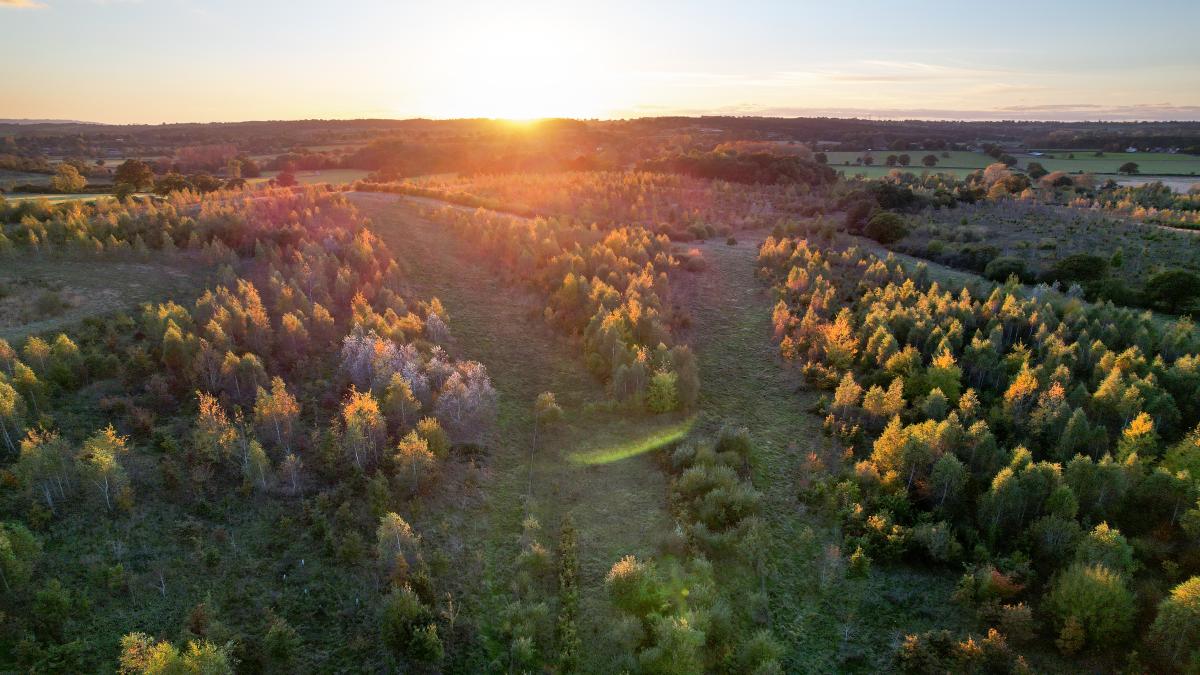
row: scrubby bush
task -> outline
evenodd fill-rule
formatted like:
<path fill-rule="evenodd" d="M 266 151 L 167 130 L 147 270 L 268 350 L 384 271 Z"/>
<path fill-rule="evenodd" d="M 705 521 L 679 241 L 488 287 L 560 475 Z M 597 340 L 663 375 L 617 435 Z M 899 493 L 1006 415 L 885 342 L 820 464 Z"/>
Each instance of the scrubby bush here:
<path fill-rule="evenodd" d="M 864 230 L 866 236 L 883 244 L 891 244 L 907 236 L 908 229 L 903 217 L 890 212 L 881 212 L 871 217 Z"/>
<path fill-rule="evenodd" d="M 1007 256 L 1000 256 L 988 262 L 984 270 L 984 276 L 994 281 L 1003 282 L 1007 280 L 1010 276 L 1014 276 L 1024 281 L 1028 276 L 1028 271 L 1025 263 L 1023 259 Z"/>

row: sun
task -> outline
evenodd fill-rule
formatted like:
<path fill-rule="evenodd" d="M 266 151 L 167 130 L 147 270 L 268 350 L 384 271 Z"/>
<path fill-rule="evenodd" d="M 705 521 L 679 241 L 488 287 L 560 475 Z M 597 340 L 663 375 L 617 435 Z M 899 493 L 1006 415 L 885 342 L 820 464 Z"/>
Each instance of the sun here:
<path fill-rule="evenodd" d="M 436 88 L 425 106 L 433 117 L 485 117 L 515 120 L 528 120 L 552 117 L 588 118 L 603 115 L 608 78 L 594 57 L 582 49 L 582 41 L 571 41 L 562 29 L 536 17 L 510 17 L 489 26 L 469 29 L 454 42 L 459 46 L 451 57 L 431 68 L 439 74 Z"/>

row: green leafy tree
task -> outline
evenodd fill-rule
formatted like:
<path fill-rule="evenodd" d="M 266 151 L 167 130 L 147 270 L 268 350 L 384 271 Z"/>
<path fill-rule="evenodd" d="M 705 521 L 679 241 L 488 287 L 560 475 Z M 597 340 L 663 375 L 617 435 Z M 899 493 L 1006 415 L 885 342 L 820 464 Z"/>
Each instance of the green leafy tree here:
<path fill-rule="evenodd" d="M 1150 629 L 1149 634 L 1155 645 L 1168 662 L 1183 672 L 1200 672 L 1200 576 L 1194 576 L 1175 587 L 1167 598 L 1158 605 L 1158 613 Z"/>
<path fill-rule="evenodd" d="M 111 425 L 94 434 L 86 440 L 79 455 L 80 472 L 96 489 L 97 493 L 102 497 L 107 510 L 111 512 L 118 503 L 118 496 L 122 501 L 131 499 L 131 488 L 120 458 L 126 451 L 126 438 L 118 435 Z"/>
<path fill-rule="evenodd" d="M 302 642 L 298 632 L 281 616 L 272 616 L 265 635 L 263 643 L 266 655 L 275 668 L 282 672 L 292 669 L 302 648 Z"/>
<path fill-rule="evenodd" d="M 125 186 L 131 191 L 147 190 L 154 185 L 154 173 L 149 164 L 136 159 L 128 159 L 117 168 L 114 174 L 114 183 L 120 186 Z"/>
<path fill-rule="evenodd" d="M 122 638 L 119 662 L 119 672 L 123 675 L 232 675 L 237 662 L 232 655 L 231 645 L 218 646 L 207 641 L 190 641 L 183 652 L 167 641 L 157 642 L 145 633 L 130 633 Z"/>
<path fill-rule="evenodd" d="M 431 610 L 423 604 L 414 591 L 405 586 L 392 590 L 384 600 L 379 617 L 381 640 L 393 657 L 404 661 L 426 666 L 438 666 L 444 657 L 444 651 Z"/>
<path fill-rule="evenodd" d="M 31 609 L 35 632 L 41 637 L 62 642 L 66 624 L 71 618 L 74 607 L 72 595 L 62 584 L 58 579 L 50 579 L 35 595 Z"/>
<path fill-rule="evenodd" d="M 1067 628 L 1070 618 L 1078 622 L 1089 644 L 1099 645 L 1112 644 L 1126 636 L 1130 630 L 1135 612 L 1132 593 L 1128 590 L 1121 574 L 1102 565 L 1076 563 L 1059 574 L 1045 601 L 1045 607 L 1058 623 L 1060 630 Z"/>
<path fill-rule="evenodd" d="M 153 192 L 164 196 L 173 192 L 179 192 L 187 190 L 192 190 L 194 187 L 190 181 L 179 173 L 171 172 L 156 180 L 153 187 Z"/>
<path fill-rule="evenodd" d="M 885 210 L 871 217 L 864 230 L 864 234 L 868 237 L 886 245 L 896 242 L 908 235 L 908 229 L 903 217 Z"/>
<path fill-rule="evenodd" d="M 0 433 L 10 453 L 18 453 L 16 439 L 20 437 L 24 414 L 24 407 L 22 397 L 7 381 L 0 379 Z"/>
<path fill-rule="evenodd" d="M 657 616 L 652 625 L 653 643 L 637 655 L 642 672 L 666 675 L 687 675 L 705 671 L 703 653 L 706 636 L 697 624 L 697 618 L 693 615 L 681 616 Z"/>
<path fill-rule="evenodd" d="M 421 404 L 414 394 L 408 380 L 398 373 L 394 373 L 384 393 L 382 405 L 385 416 L 394 425 L 401 430 L 407 430 L 416 420 L 421 408 Z"/>
<path fill-rule="evenodd" d="M 0 579 L 3 583 L 5 592 L 10 593 L 16 588 L 21 588 L 30 581 L 35 567 L 42 554 L 41 542 L 23 525 L 16 522 L 0 522 Z"/>
<path fill-rule="evenodd" d="M 273 377 L 269 391 L 258 386 L 254 412 L 254 416 L 259 425 L 269 429 L 278 446 L 289 452 L 293 425 L 300 412 L 300 407 L 296 399 L 288 392 L 285 384 L 280 377 Z"/>
<path fill-rule="evenodd" d="M 22 441 L 20 455 L 14 467 L 14 472 L 35 499 L 44 503 L 51 513 L 57 514 L 59 504 L 66 499 L 74 483 L 75 475 L 75 462 L 70 445 L 55 432 L 35 430 L 30 431 Z"/>
<path fill-rule="evenodd" d="M 650 411 L 656 413 L 664 413 L 677 409 L 679 405 L 677 390 L 677 377 L 675 373 L 670 371 L 659 371 L 651 378 L 647 392 L 646 404 Z"/>
<path fill-rule="evenodd" d="M 1102 565 L 1115 572 L 1128 576 L 1134 571 L 1135 564 L 1133 548 L 1119 530 L 1110 527 L 1107 522 L 1102 522 L 1081 539 L 1076 550 L 1075 559 L 1079 563 L 1091 565 Z"/>
<path fill-rule="evenodd" d="M 551 426 L 559 422 L 563 419 L 563 410 L 558 404 L 553 392 L 544 392 L 539 394 L 535 402 L 534 409 L 535 420 L 537 424 L 544 427 Z"/>
<path fill-rule="evenodd" d="M 411 431 L 398 442 L 394 455 L 394 460 L 398 471 L 409 476 L 411 483 L 410 489 L 414 495 L 419 490 L 422 477 L 432 474 L 436 469 L 437 464 L 434 454 L 430 451 L 428 441 L 420 436 L 415 431 Z"/>
<path fill-rule="evenodd" d="M 954 505 L 966 486 L 969 478 L 969 472 L 965 465 L 952 453 L 944 453 L 934 464 L 930 478 L 930 489 L 932 497 L 939 508 L 948 508 Z"/>
<path fill-rule="evenodd" d="M 388 513 L 381 517 L 376 533 L 376 551 L 377 557 L 387 576 L 395 580 L 404 580 L 409 570 L 421 561 L 420 545 L 420 537 L 402 517 L 395 513 Z"/>
<path fill-rule="evenodd" d="M 75 166 L 67 163 L 60 164 L 51 180 L 51 185 L 56 192 L 67 194 L 79 192 L 85 188 L 87 184 L 87 180 L 79 171 Z"/>
<path fill-rule="evenodd" d="M 1118 169 L 1118 173 L 1125 174 L 1135 174 L 1139 173 L 1139 165 L 1134 162 L 1124 162 Z"/>
<path fill-rule="evenodd" d="M 424 417 L 417 423 L 416 434 L 427 442 L 429 451 L 437 458 L 442 459 L 448 456 L 451 448 L 451 442 L 449 436 L 435 417 Z"/>
<path fill-rule="evenodd" d="M 605 579 L 605 583 L 612 601 L 617 608 L 640 618 L 645 617 L 659 610 L 665 600 L 657 576 L 657 571 L 653 562 L 643 562 L 631 555 L 623 558 L 612 566 Z"/>
<path fill-rule="evenodd" d="M 1193 272 L 1181 269 L 1168 269 L 1152 275 L 1145 284 L 1144 295 L 1147 301 L 1157 306 L 1164 307 L 1170 312 L 1177 313 L 1184 309 L 1192 306 L 1200 296 L 1200 276 Z"/>

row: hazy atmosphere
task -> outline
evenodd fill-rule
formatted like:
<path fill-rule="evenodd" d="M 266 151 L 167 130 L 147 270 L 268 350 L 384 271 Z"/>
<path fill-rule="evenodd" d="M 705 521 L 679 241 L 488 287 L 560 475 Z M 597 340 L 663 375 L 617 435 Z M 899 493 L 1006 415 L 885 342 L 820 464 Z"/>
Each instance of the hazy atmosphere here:
<path fill-rule="evenodd" d="M 0 102 L 0 673 L 238 674 L 771 675 L 798 673 L 941 675 L 1200 675 L 1200 46 L 1197 2 L 1152 2 L 333 3 L 171 0 L 0 0 L 0 54 L 7 59 Z"/>
<path fill-rule="evenodd" d="M 259 119 L 421 117 L 531 117 L 624 118 L 651 115 L 873 116 L 894 118 L 971 119 L 1156 120 L 1194 119 L 1200 109 L 1200 44 L 1193 33 L 1200 20 L 1200 6 L 1195 2 L 1154 0 L 1136 5 L 1116 1 L 1047 3 L 1022 0 L 984 9 L 975 4 L 929 0 L 913 2 L 611 2 L 600 8 L 590 3 L 247 2 L 186 0 L 6 0 L 0 3 L 0 55 L 23 66 L 7 73 L 1 117 L 74 119 L 110 123 L 146 123 Z"/>

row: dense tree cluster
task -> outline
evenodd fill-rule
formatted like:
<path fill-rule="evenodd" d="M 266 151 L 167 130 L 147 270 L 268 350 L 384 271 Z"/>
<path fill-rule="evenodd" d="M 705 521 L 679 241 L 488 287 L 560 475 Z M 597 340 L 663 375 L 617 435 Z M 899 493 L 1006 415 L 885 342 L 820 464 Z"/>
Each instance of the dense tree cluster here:
<path fill-rule="evenodd" d="M 545 320 L 572 336 L 581 336 L 588 367 L 609 385 L 613 398 L 659 412 L 695 407 L 699 388 L 698 370 L 692 350 L 685 345 L 673 345 L 671 326 L 680 319 L 669 305 L 669 277 L 679 267 L 667 238 L 635 226 L 606 230 L 576 226 L 553 219 L 527 219 L 480 210 L 474 213 L 450 206 L 426 214 L 454 230 L 475 252 L 508 272 L 512 277 L 537 289 L 546 299 Z"/>
<path fill-rule="evenodd" d="M 995 287 L 987 297 L 974 297 L 969 289 L 946 289 L 918 270 L 850 248 L 819 249 L 802 240 L 770 238 L 760 250 L 761 273 L 780 295 L 773 321 L 783 357 L 798 364 L 813 382 L 834 390 L 826 404 L 827 428 L 849 447 L 854 461 L 843 467 L 829 467 L 804 496 L 841 514 L 849 541 L 874 558 L 906 558 L 973 565 L 960 585 L 959 598 L 1012 638 L 1041 624 L 1040 632 L 1067 654 L 1086 646 L 1104 652 L 1131 634 L 1134 605 L 1159 602 L 1166 585 L 1200 573 L 1200 426 L 1200 336 L 1189 320 L 1166 324 L 1146 315 L 1048 292 L 1022 293 L 1014 286 Z M 1148 649 L 1164 659 L 1179 658 L 1161 639 L 1147 634 Z"/>
<path fill-rule="evenodd" d="M 122 315 L 88 320 L 78 333 L 48 340 L 32 335 L 18 349 L 0 339 L 0 446 L 6 459 L 0 535 L 0 580 L 4 581 L 6 613 L 25 623 L 0 622 L 6 640 L 21 647 L 0 657 L 36 669 L 96 670 L 96 648 L 79 629 L 89 589 L 39 573 L 45 540 L 85 519 L 117 523 L 134 518 L 134 503 L 147 491 L 160 504 L 212 510 L 220 499 L 298 499 L 311 533 L 324 533 L 324 554 L 350 567 L 372 558 L 366 542 L 375 533 L 380 577 L 387 580 L 377 602 L 382 639 L 399 663 L 437 665 L 442 658 L 447 597 L 436 593 L 415 532 L 395 511 L 430 490 L 454 445 L 483 444 L 495 414 L 496 394 L 482 364 L 449 358 L 447 318 L 440 302 L 410 299 L 397 263 L 341 193 L 310 189 L 175 197 L 164 203 L 51 212 L 16 223 L 17 242 L 46 254 L 65 254 L 75 246 L 108 252 L 119 248 L 197 250 L 219 265 L 216 282 L 189 306 L 169 302 L 145 304 L 137 318 Z M 239 660 L 284 670 L 297 656 L 297 635 L 280 616 L 270 618 L 257 652 L 211 617 L 213 609 L 202 602 L 189 618 L 184 648 L 135 632 L 124 639 L 119 663 L 124 672 L 230 672 Z M 83 428 L 75 410 L 89 388 L 105 392 L 97 408 L 112 424 Z M 118 564 L 107 571 L 118 591 L 131 571 Z M 159 567 L 155 592 L 167 596 L 170 580 Z M 113 533 L 115 552 L 124 537 Z"/>
<path fill-rule="evenodd" d="M 679 174 L 707 179 L 717 179 L 729 182 L 751 184 L 805 184 L 811 186 L 822 186 L 832 184 L 838 176 L 832 168 L 812 160 L 793 155 L 780 154 L 773 152 L 715 152 L 682 154 L 642 163 L 641 168 L 648 171 Z"/>

